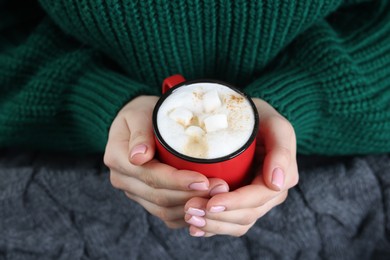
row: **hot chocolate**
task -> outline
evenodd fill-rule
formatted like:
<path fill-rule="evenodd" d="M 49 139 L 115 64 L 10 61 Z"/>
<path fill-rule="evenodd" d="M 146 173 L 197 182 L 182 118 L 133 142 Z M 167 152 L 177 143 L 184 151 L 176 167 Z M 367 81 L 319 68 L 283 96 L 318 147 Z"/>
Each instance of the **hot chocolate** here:
<path fill-rule="evenodd" d="M 243 147 L 248 141 L 252 135 L 255 124 L 255 113 L 251 104 L 245 96 L 231 88 L 214 82 L 204 82 L 185 85 L 173 90 L 171 94 L 161 103 L 157 115 L 157 128 L 163 140 L 173 149 L 179 153 L 190 157 L 202 159 L 213 159 L 223 157 L 233 153 Z"/>

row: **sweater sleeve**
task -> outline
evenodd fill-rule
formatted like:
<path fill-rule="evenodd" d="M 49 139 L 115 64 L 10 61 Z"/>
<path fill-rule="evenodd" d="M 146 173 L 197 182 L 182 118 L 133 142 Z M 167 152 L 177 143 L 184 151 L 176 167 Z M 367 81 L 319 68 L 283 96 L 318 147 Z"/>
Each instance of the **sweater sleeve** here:
<path fill-rule="evenodd" d="M 346 7 L 319 22 L 299 36 L 286 50 L 279 58 L 276 64 L 247 87 L 246 92 L 252 96 L 262 98 L 274 106 L 278 111 L 289 119 L 296 131 L 299 153 L 310 153 L 332 155 L 365 154 L 369 153 L 390 152 L 390 7 L 388 1 L 372 1 L 368 3 Z"/>
<path fill-rule="evenodd" d="M 0 147 L 21 147 L 31 149 L 85 152 L 99 152 L 104 151 L 110 124 L 120 108 L 133 97 L 144 94 L 155 94 L 153 88 L 147 86 L 131 80 L 121 73 L 114 63 L 92 48 L 84 45 L 65 34 L 48 18 L 42 18 L 35 26 L 31 26 L 30 30 L 25 30 L 11 40 L 0 36 Z M 5 25 L 0 23 L 0 27 L 4 32 L 12 24 L 11 17 Z"/>

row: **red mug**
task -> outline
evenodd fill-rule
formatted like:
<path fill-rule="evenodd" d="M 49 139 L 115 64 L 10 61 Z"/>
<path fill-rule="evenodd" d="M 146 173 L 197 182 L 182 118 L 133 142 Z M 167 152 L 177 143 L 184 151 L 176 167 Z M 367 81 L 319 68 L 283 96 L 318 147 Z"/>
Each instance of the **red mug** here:
<path fill-rule="evenodd" d="M 153 113 L 153 127 L 156 144 L 157 158 L 162 162 L 181 170 L 190 170 L 199 172 L 210 178 L 219 178 L 225 180 L 228 184 L 231 190 L 237 189 L 250 181 L 250 174 L 255 151 L 259 120 L 257 110 L 252 100 L 239 90 L 228 84 L 220 81 L 212 80 L 202 80 L 186 81 L 182 75 L 174 75 L 164 79 L 162 89 L 163 94 L 156 104 Z M 232 153 L 218 158 L 208 159 L 191 157 L 178 152 L 168 145 L 161 135 L 157 125 L 157 116 L 160 106 L 170 94 L 178 88 L 195 83 L 216 83 L 228 87 L 247 99 L 252 107 L 254 118 L 254 126 L 249 139 L 243 146 Z"/>

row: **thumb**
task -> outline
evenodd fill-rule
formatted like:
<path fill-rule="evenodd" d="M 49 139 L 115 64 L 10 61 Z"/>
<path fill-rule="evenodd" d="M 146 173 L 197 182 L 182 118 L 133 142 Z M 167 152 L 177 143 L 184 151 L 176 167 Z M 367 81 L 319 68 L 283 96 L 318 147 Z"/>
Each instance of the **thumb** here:
<path fill-rule="evenodd" d="M 142 165 L 147 162 L 153 159 L 155 151 L 155 145 L 154 136 L 152 128 L 151 115 L 147 117 L 140 116 L 132 117 L 131 124 L 129 146 L 129 160 L 132 164 L 137 165 Z"/>
<path fill-rule="evenodd" d="M 296 145 L 294 129 L 288 121 L 279 116 L 272 116 L 263 122 L 261 133 L 265 149 L 265 155 L 263 167 L 263 175 L 264 181 L 268 187 L 276 191 L 281 191 L 287 189 L 286 180 L 293 176 L 287 176 L 290 174 L 290 165 L 295 162 L 296 152 Z"/>

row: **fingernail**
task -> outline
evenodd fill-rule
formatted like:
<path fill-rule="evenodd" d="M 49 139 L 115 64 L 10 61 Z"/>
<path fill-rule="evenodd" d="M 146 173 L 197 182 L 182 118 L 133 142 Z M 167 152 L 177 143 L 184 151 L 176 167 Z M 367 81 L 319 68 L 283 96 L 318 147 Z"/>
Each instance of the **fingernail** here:
<path fill-rule="evenodd" d="M 206 222 L 204 218 L 196 216 L 192 216 L 188 221 L 187 219 L 187 223 L 188 223 L 197 227 L 202 227 L 206 225 Z"/>
<path fill-rule="evenodd" d="M 222 212 L 226 210 L 226 207 L 224 206 L 212 206 L 209 211 L 209 212 L 214 213 L 218 213 Z"/>
<path fill-rule="evenodd" d="M 186 213 L 191 215 L 194 216 L 200 216 L 200 217 L 205 215 L 205 211 L 200 209 L 190 207 L 186 212 Z"/>
<path fill-rule="evenodd" d="M 209 194 L 211 196 L 213 196 L 221 193 L 225 193 L 229 191 L 229 187 L 225 185 L 221 184 L 222 185 L 218 185 L 211 190 Z"/>
<path fill-rule="evenodd" d="M 205 182 L 199 182 L 195 183 L 191 183 L 189 186 L 190 189 L 193 190 L 201 191 L 208 190 L 209 187 L 208 186 Z"/>
<path fill-rule="evenodd" d="M 205 235 L 205 232 L 200 230 L 195 231 L 197 232 L 191 233 L 189 234 L 192 236 L 197 237 L 201 237 Z"/>
<path fill-rule="evenodd" d="M 283 171 L 279 168 L 275 168 L 272 174 L 272 181 L 271 179 L 272 184 L 279 188 L 281 190 L 282 190 L 284 183 L 284 175 Z"/>
<path fill-rule="evenodd" d="M 147 146 L 143 144 L 141 144 L 136 146 L 131 150 L 130 158 L 131 157 L 132 158 L 136 155 L 141 154 L 145 154 L 147 150 Z"/>

